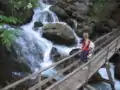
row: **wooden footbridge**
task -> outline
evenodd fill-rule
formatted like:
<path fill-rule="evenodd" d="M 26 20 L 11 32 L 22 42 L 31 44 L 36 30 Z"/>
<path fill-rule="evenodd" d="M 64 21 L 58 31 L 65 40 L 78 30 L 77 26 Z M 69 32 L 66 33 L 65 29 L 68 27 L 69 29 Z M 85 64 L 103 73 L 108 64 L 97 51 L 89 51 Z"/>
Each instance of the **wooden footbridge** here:
<path fill-rule="evenodd" d="M 81 65 L 80 60 L 76 59 L 75 57 L 78 53 L 79 55 L 81 51 L 79 51 L 71 55 L 70 56 L 58 61 L 59 62 L 54 63 L 50 66 L 39 71 L 39 72 L 31 74 L 24 78 L 11 84 L 10 84 L 2 89 L 0 90 L 18 90 L 17 87 L 21 85 L 23 83 L 27 81 L 31 80 L 31 78 L 37 76 L 37 83 L 33 85 L 27 89 L 22 89 L 25 90 L 77 90 L 81 87 L 85 85 L 88 81 L 103 65 L 107 65 L 108 60 L 109 60 L 114 53 L 120 48 L 120 30 L 117 30 L 117 29 L 99 38 L 95 41 L 94 42 L 96 46 L 95 51 L 93 57 L 86 63 L 82 64 Z M 51 68 L 61 67 L 59 66 L 63 67 L 60 69 L 60 68 L 57 70 L 57 74 L 54 75 L 54 76 L 46 78 L 47 79 L 42 79 L 42 74 L 43 72 Z M 64 76 L 60 79 L 62 80 L 54 81 L 53 82 L 54 77 L 58 76 L 63 75 L 64 73 Z M 111 74 L 108 74 L 109 77 L 111 81 L 111 85 L 113 90 L 115 90 L 114 87 L 114 83 L 112 81 Z M 51 84 L 47 85 L 45 85 L 49 82 L 51 82 Z M 109 69 L 107 69 L 107 72 L 110 73 Z M 66 62 L 70 64 L 64 64 L 62 63 L 67 63 Z"/>

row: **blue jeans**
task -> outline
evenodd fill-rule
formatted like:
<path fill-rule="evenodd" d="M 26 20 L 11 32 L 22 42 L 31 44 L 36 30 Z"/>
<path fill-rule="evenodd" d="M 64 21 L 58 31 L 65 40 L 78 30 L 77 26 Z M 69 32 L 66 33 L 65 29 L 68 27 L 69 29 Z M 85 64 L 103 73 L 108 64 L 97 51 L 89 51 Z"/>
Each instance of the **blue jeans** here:
<path fill-rule="evenodd" d="M 89 51 L 82 51 L 80 55 L 80 60 L 84 61 L 82 62 L 87 62 L 88 58 L 87 57 L 89 53 Z"/>

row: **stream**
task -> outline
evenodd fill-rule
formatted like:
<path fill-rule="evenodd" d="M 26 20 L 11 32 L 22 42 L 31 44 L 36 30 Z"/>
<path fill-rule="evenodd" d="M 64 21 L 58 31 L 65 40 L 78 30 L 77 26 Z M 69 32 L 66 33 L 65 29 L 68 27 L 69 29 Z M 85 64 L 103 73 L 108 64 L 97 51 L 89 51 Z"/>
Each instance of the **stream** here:
<path fill-rule="evenodd" d="M 62 22 L 60 22 L 58 18 L 55 13 L 49 10 L 49 9 L 51 6 L 52 5 L 45 4 L 40 0 L 39 3 L 40 5 L 41 6 L 34 9 L 34 14 L 31 22 L 20 27 L 22 30 L 20 31 L 20 35 L 15 41 L 13 47 L 18 56 L 22 58 L 27 65 L 31 68 L 32 72 L 36 72 L 39 71 L 39 70 L 47 67 L 54 63 L 51 58 L 50 55 L 50 53 L 53 47 L 55 47 L 61 55 L 63 55 L 68 56 L 70 51 L 74 48 L 78 47 L 81 39 L 75 34 L 74 29 L 73 32 L 76 37 L 76 44 L 70 47 L 62 45 L 56 45 L 52 43 L 52 42 L 48 40 L 43 37 L 42 36 L 42 27 L 38 28 L 38 30 L 35 30 L 34 25 L 35 22 L 42 22 L 44 26 L 45 25 L 49 23 L 60 23 L 67 25 L 67 27 L 71 28 L 66 23 Z M 43 75 L 48 76 L 52 76 L 58 72 L 53 68 L 50 68 L 50 69 L 42 73 Z M 100 89 L 100 88 L 102 84 L 103 83 L 94 85 L 93 86 L 99 89 L 96 90 L 111 90 L 109 85 L 107 85 L 108 89 Z M 103 68 L 99 70 L 99 71 L 104 78 L 107 78 L 105 69 Z M 120 90 L 120 82 L 114 79 L 115 80 L 116 90 Z M 57 76 L 59 77 L 54 77 L 58 80 L 62 78 L 61 76 Z M 20 75 L 20 72 L 16 72 L 12 73 L 15 74 Z M 111 69 L 112 75 L 113 73 L 113 66 L 114 68 L 113 64 Z"/>

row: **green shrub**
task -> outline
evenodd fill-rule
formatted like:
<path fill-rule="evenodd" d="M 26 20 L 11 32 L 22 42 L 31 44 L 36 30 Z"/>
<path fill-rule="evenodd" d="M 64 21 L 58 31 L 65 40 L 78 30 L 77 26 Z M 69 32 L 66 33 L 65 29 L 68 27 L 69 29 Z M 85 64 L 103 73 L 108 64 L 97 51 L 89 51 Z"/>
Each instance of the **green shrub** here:
<path fill-rule="evenodd" d="M 7 48 L 8 49 L 10 50 L 10 48 L 13 42 L 16 38 L 16 37 L 18 34 L 18 30 L 11 30 L 1 29 L 2 34 L 1 32 L 0 37 L 2 42 Z"/>
<path fill-rule="evenodd" d="M 37 5 L 37 1 L 39 0 L 10 0 L 10 3 L 13 7 L 13 9 L 17 9 L 18 10 L 22 8 L 26 9 L 30 9 L 36 7 Z"/>
<path fill-rule="evenodd" d="M 99 17 L 103 12 L 102 11 L 104 10 L 105 2 L 107 2 L 107 0 L 91 0 L 93 4 L 91 8 L 90 9 L 88 14 L 91 16 L 95 17 Z"/>
<path fill-rule="evenodd" d="M 2 25 L 6 23 L 10 24 L 9 23 L 13 24 L 17 24 L 15 23 L 20 22 L 17 18 L 10 16 L 12 17 L 3 16 L 5 15 L 0 15 L 0 26 L 2 23 Z"/>
<path fill-rule="evenodd" d="M 15 40 L 17 35 L 18 35 L 19 31 L 20 30 L 8 30 L 4 28 L 3 27 L 4 24 L 7 23 L 11 23 L 16 24 L 19 20 L 17 18 L 13 17 L 8 17 L 1 15 L 0 16 L 0 22 L 1 20 L 0 27 L 0 37 L 1 41 L 7 48 L 8 49 L 10 50 L 10 47 L 14 40 Z"/>

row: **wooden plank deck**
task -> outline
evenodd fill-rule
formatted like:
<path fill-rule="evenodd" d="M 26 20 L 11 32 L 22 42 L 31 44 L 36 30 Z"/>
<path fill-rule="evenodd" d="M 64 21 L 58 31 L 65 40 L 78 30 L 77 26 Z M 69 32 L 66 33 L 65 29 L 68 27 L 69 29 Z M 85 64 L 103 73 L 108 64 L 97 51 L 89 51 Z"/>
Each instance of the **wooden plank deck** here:
<path fill-rule="evenodd" d="M 105 64 L 106 60 L 106 57 L 105 56 L 107 52 L 107 46 L 106 48 L 102 50 L 97 54 L 93 57 L 92 62 L 91 64 L 90 62 L 90 67 L 86 65 L 88 65 L 89 64 L 82 65 L 84 66 L 81 66 L 78 68 L 73 72 L 68 75 L 65 79 L 58 82 L 54 84 L 50 87 L 47 89 L 45 90 L 76 90 L 87 82 L 85 81 L 90 78 L 93 74 L 97 72 L 97 71 L 101 66 Z M 117 40 L 114 40 L 110 46 L 109 44 L 110 48 L 110 51 L 109 51 L 107 59 L 109 59 L 115 52 L 115 47 L 114 49 L 115 45 L 115 41 Z M 120 39 L 119 41 L 119 45 L 118 43 L 117 49 L 120 48 Z M 88 69 L 82 69 L 85 67 L 85 65 Z M 82 68 L 80 67 L 84 67 Z M 88 70 L 89 69 L 89 73 Z"/>
<path fill-rule="evenodd" d="M 118 44 L 117 49 L 120 48 L 120 35 L 119 37 L 120 32 L 116 31 L 114 31 L 102 37 L 95 41 L 95 45 L 96 44 L 98 45 L 96 49 L 99 48 L 100 50 L 96 53 L 95 54 L 93 58 L 86 63 L 84 65 L 80 66 L 72 72 L 66 76 L 65 77 L 65 78 L 52 84 L 51 86 L 46 89 L 47 90 L 76 90 L 80 87 L 84 85 L 93 74 L 104 64 L 105 64 L 106 60 L 107 59 L 108 59 L 115 53 L 116 41 L 119 40 L 119 46 Z M 70 55 L 70 56 L 63 59 L 58 62 L 53 64 L 46 68 L 41 70 L 37 73 L 30 74 L 30 75 L 22 79 L 7 86 L 2 89 L 3 90 L 8 90 L 14 87 L 15 87 L 20 84 L 27 80 L 31 79 L 32 76 L 41 75 L 41 73 L 45 71 L 46 70 L 47 70 L 52 67 L 55 67 L 60 64 L 68 60 L 81 52 L 82 51 L 79 51 L 75 53 L 76 54 Z M 29 90 L 35 90 L 39 88 L 40 86 L 40 89 L 43 83 L 44 85 L 46 81 L 47 82 L 52 79 L 52 78 L 52 77 L 45 80 L 41 81 L 41 80 L 35 85 L 29 88 Z M 63 72 L 68 69 L 72 67 L 75 62 L 75 66 L 76 66 L 77 61 L 76 61 L 67 67 L 60 71 L 61 72 Z M 108 47 L 110 47 L 110 52 L 108 54 L 107 58 L 106 58 Z M 87 69 L 84 68 L 87 67 Z M 106 45 L 109 44 L 111 45 Z M 103 41 L 104 40 L 106 41 Z"/>

